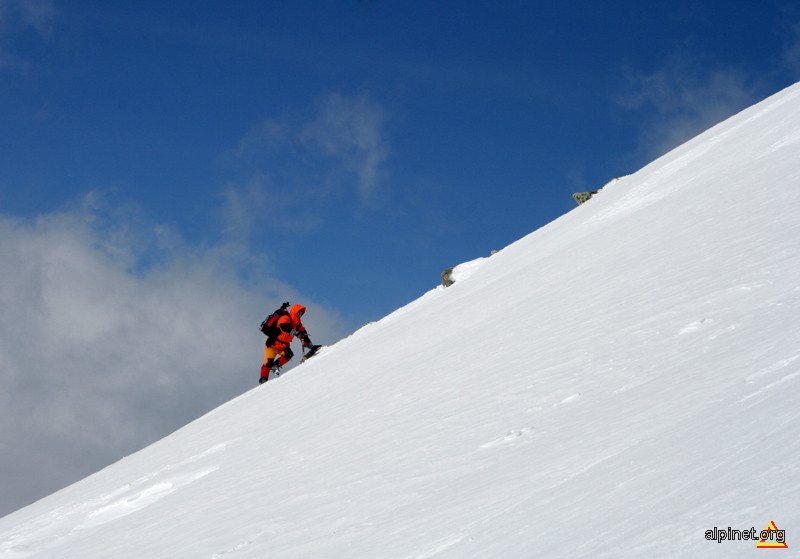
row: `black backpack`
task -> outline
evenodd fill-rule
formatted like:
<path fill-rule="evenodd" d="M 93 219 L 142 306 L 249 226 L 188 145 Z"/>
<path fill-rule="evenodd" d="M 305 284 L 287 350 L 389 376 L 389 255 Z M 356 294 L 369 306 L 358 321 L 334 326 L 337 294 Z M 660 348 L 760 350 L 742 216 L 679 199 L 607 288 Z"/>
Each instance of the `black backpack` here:
<path fill-rule="evenodd" d="M 269 339 L 275 339 L 281 332 L 277 325 L 278 319 L 289 314 L 290 313 L 286 310 L 290 303 L 288 302 L 284 302 L 281 307 L 272 313 L 261 323 L 260 330 Z"/>

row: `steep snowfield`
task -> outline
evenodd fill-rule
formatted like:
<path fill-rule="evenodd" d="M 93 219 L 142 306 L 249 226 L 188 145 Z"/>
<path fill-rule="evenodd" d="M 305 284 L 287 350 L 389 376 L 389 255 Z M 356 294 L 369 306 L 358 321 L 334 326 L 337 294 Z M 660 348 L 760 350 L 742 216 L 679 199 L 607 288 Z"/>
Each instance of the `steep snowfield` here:
<path fill-rule="evenodd" d="M 795 85 L 712 129 L 632 175 L 613 182 L 590 201 L 489 258 L 473 262 L 453 287 L 434 289 L 379 322 L 366 327 L 278 379 L 257 387 L 159 442 L 70 487 L 0 520 L 0 558 L 42 558 L 468 558 L 668 556 L 744 556 L 756 552 L 756 541 L 706 540 L 707 529 L 762 530 L 773 520 L 791 549 L 800 548 L 800 199 L 800 85 Z"/>

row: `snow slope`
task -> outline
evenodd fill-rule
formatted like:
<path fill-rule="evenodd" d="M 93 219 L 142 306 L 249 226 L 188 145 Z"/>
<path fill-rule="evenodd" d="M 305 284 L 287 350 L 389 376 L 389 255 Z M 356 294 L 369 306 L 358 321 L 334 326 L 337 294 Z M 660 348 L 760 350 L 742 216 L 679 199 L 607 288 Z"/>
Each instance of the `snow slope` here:
<path fill-rule="evenodd" d="M 0 559 L 41 558 L 469 558 L 669 556 L 726 557 L 752 555 L 758 542 L 706 540 L 707 529 L 762 530 L 773 520 L 791 549 L 800 548 L 800 223 L 800 85 L 795 85 L 717 126 L 632 175 L 613 182 L 590 201 L 476 265 L 452 287 L 434 289 L 379 322 L 365 327 L 288 373 L 233 400 L 159 442 L 55 494 L 0 520 Z"/>

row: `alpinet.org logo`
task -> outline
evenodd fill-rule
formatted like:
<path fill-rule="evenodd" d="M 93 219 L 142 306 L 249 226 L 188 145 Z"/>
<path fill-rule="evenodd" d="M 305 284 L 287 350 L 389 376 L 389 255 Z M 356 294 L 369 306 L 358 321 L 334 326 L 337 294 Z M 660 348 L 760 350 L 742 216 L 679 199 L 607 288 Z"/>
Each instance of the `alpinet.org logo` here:
<path fill-rule="evenodd" d="M 761 531 L 759 543 L 757 544 L 757 548 L 789 548 L 785 541 L 785 530 L 779 530 L 775 524 L 771 519 L 765 530 Z"/>
<path fill-rule="evenodd" d="M 785 536 L 785 530 L 778 528 L 774 521 L 770 520 L 765 529 L 758 532 L 755 527 L 743 530 L 734 529 L 730 527 L 722 529 L 715 527 L 711 530 L 706 530 L 705 535 L 705 540 L 715 540 L 719 543 L 726 541 L 749 540 L 753 541 L 758 540 L 756 546 L 758 549 L 788 549 Z"/>

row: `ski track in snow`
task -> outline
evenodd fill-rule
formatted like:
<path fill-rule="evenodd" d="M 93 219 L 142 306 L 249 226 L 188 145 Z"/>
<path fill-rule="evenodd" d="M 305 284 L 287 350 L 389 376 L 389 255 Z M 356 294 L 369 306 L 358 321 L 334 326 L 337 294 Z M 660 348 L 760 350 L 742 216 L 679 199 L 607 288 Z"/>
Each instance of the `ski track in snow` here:
<path fill-rule="evenodd" d="M 227 556 L 240 552 L 253 545 L 254 541 L 258 538 L 253 538 L 253 539 L 237 544 L 226 550 L 221 552 L 214 553 L 209 557 L 212 559 L 226 559 Z"/>
<path fill-rule="evenodd" d="M 510 431 L 505 435 L 499 438 L 479 446 L 484 449 L 495 447 L 501 445 L 522 442 L 525 438 L 534 434 L 534 427 L 527 427 L 525 428 L 517 429 Z"/>
<path fill-rule="evenodd" d="M 215 464 L 195 469 L 190 466 L 224 449 L 227 444 L 218 444 L 204 452 L 190 457 L 176 464 L 146 475 L 102 495 L 71 506 L 60 507 L 49 513 L 34 519 L 26 530 L 19 530 L 11 533 L 7 540 L 0 542 L 0 554 L 10 553 L 19 554 L 34 553 L 49 548 L 75 531 L 82 531 L 108 523 L 149 507 L 173 492 L 209 475 L 219 469 Z"/>
<path fill-rule="evenodd" d="M 149 480 L 134 484 L 128 488 L 124 488 L 106 499 L 108 503 L 96 508 L 88 514 L 86 520 L 76 526 L 78 530 L 96 526 L 109 522 L 138 511 L 157 502 L 174 491 L 206 476 L 216 471 L 218 467 L 212 466 L 205 469 L 187 474 L 161 476 L 157 478 L 166 477 L 163 481 L 153 482 Z"/>

